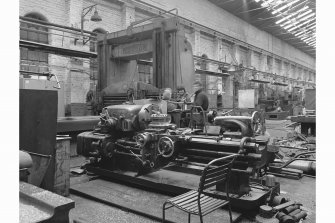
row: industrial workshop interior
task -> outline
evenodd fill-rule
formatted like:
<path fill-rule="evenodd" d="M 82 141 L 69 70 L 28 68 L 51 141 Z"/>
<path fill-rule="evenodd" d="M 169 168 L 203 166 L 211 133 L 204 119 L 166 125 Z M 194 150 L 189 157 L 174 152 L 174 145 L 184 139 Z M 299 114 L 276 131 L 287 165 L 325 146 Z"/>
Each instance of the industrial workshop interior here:
<path fill-rule="evenodd" d="M 19 223 L 67 223 L 170 222 L 301 223 L 316 223 L 316 179 L 316 85 L 316 63 L 316 0 L 20 0 L 17 5 L 18 19 L 19 56 L 15 60 L 19 70 L 19 79 L 13 74 L 18 87 L 18 119 L 18 172 L 18 219 Z"/>

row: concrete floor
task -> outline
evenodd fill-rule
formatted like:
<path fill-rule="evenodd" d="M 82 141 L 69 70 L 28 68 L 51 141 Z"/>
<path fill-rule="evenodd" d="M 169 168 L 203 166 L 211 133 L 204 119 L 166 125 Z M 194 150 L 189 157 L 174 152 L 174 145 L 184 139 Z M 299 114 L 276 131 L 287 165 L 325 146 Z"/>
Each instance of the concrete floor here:
<path fill-rule="evenodd" d="M 92 222 L 106 223 L 129 222 L 159 222 L 132 213 L 126 212 L 117 208 L 103 204 L 74 195 L 70 195 L 70 198 L 75 201 L 76 207 L 70 211 L 70 216 L 71 222 L 77 223 L 74 220 L 81 223 Z M 281 190 L 281 195 L 297 202 L 302 203 L 302 209 L 307 211 L 308 215 L 304 223 L 313 223 L 316 221 L 316 217 L 315 213 L 316 207 L 315 199 L 316 195 L 315 190 L 315 178 L 304 177 L 299 180 L 290 179 L 277 177 L 278 182 L 280 182 Z M 75 184 L 89 181 L 87 176 L 71 177 L 71 183 Z M 258 222 L 242 218 L 239 223 Z"/>
<path fill-rule="evenodd" d="M 126 223 L 130 222 L 145 223 L 153 223 L 158 221 L 153 221 L 147 218 L 112 207 L 96 202 L 74 195 L 70 195 L 70 198 L 74 200 L 76 207 L 70 211 L 70 222 L 77 223 Z"/>
<path fill-rule="evenodd" d="M 100 203 L 72 194 L 68 197 L 75 201 L 75 208 L 70 211 L 70 222 L 73 223 L 127 223 L 131 222 L 146 223 L 151 223 L 158 222 L 147 218 L 113 207 Z M 79 175 L 71 174 L 70 183 L 72 185 L 88 182 L 90 177 L 85 174 L 83 175 Z M 73 158 L 72 156 L 70 166 L 72 168 L 77 168 L 81 166 L 85 161 L 85 157 L 79 156 Z"/>
<path fill-rule="evenodd" d="M 147 218 L 112 207 L 74 195 L 70 195 L 70 198 L 74 200 L 76 204 L 76 207 L 70 211 L 70 216 L 71 222 L 79 222 L 83 223 L 94 222 L 104 223 L 131 222 L 158 222 Z M 315 214 L 316 206 L 315 200 L 316 196 L 315 185 L 315 178 L 304 177 L 299 180 L 290 179 L 277 177 L 277 179 L 280 183 L 282 196 L 290 198 L 291 200 L 299 202 L 303 204 L 302 208 L 309 213 L 304 223 L 314 223 L 316 220 Z M 282 127 L 290 122 L 285 120 L 279 121 L 272 120 L 267 122 L 267 129 L 270 135 L 279 138 L 286 137 L 288 131 Z M 85 159 L 82 157 L 76 157 L 71 159 L 71 168 L 77 167 L 84 163 Z M 71 184 L 81 183 L 89 180 L 84 176 L 77 177 L 72 174 L 71 180 Z M 258 222 L 245 219 L 241 219 L 239 222 L 243 223 L 252 222 Z"/>
<path fill-rule="evenodd" d="M 302 209 L 308 213 L 308 215 L 305 221 L 302 222 L 307 223 L 315 223 L 316 221 L 316 178 L 306 177 L 307 176 L 303 177 L 299 180 L 295 180 L 284 178 L 277 178 L 280 183 L 281 187 L 281 192 L 282 196 L 287 197 L 294 201 L 302 203 Z"/>

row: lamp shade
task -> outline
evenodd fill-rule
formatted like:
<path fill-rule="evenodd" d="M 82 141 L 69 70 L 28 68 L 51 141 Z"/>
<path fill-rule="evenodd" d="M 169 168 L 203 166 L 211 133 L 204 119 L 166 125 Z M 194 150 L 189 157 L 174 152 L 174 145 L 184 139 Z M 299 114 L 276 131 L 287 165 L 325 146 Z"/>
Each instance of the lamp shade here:
<path fill-rule="evenodd" d="M 100 15 L 99 15 L 97 10 L 95 8 L 95 11 L 91 18 L 91 21 L 97 22 L 102 21 L 102 19 Z"/>

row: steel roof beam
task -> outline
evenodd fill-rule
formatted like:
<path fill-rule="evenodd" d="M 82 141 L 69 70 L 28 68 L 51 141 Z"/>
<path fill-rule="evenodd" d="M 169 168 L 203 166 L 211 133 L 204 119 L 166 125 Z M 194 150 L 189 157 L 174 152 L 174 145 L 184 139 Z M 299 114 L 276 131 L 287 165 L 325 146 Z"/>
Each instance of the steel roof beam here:
<path fill-rule="evenodd" d="M 289 7 L 299 1 L 301 0 L 296 0 L 292 1 L 283 6 L 278 9 L 275 10 L 270 13 L 275 14 L 283 10 L 283 9 L 287 9 L 285 8 Z"/>
<path fill-rule="evenodd" d="M 276 24 L 278 24 L 286 20 L 288 20 L 288 21 L 284 23 L 284 24 L 288 22 L 290 22 L 290 20 L 287 19 L 292 18 L 290 17 L 294 16 L 303 11 L 309 8 L 310 7 L 306 6 L 301 9 L 295 12 L 293 12 L 289 15 L 277 21 Z"/>
<path fill-rule="evenodd" d="M 313 20 L 308 20 L 302 23 L 299 23 L 299 24 L 289 29 L 288 28 L 288 32 L 290 32 L 306 24 L 307 24 Z"/>

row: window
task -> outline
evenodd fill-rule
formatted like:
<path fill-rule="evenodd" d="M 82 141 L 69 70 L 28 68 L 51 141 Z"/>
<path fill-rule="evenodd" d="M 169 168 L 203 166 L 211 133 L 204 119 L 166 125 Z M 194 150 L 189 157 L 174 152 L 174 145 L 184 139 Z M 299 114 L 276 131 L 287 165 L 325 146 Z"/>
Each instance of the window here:
<path fill-rule="evenodd" d="M 46 73 L 49 71 L 48 66 L 48 54 L 42 51 L 36 50 L 27 49 L 29 48 L 20 47 L 20 71 L 28 71 L 36 73 Z M 20 21 L 20 40 L 24 40 L 41 43 L 48 44 L 49 41 L 48 36 L 48 28 L 37 24 L 32 22 Z M 46 19 L 41 15 L 35 13 L 31 13 L 24 16 L 26 17 L 45 21 Z"/>
<path fill-rule="evenodd" d="M 25 40 L 42 43 L 48 44 L 48 28 L 43 26 L 38 25 L 31 22 L 27 22 L 21 21 L 20 24 L 20 39 Z M 29 14 L 28 14 L 24 17 L 45 21 L 44 17 L 40 15 L 33 13 Z"/>
<path fill-rule="evenodd" d="M 256 68 L 256 70 L 260 70 L 261 66 L 261 53 L 259 53 L 255 51 L 254 52 L 254 62 L 253 60 L 254 63 L 252 64 L 250 64 Z"/>
<path fill-rule="evenodd" d="M 246 48 L 242 46 L 241 47 L 240 45 L 239 50 L 240 55 L 239 60 L 240 58 L 239 63 L 242 64 L 244 66 L 248 66 L 248 48 Z"/>
<path fill-rule="evenodd" d="M 234 58 L 232 51 L 232 44 L 227 42 L 223 40 L 222 48 L 224 60 L 224 62 L 230 63 L 235 62 L 236 59 Z"/>
<path fill-rule="evenodd" d="M 138 65 L 139 81 L 149 84 L 152 84 L 153 82 L 153 72 L 152 67 L 151 65 L 143 64 L 139 64 L 138 62 Z"/>
<path fill-rule="evenodd" d="M 275 73 L 279 75 L 280 75 L 282 71 L 282 66 L 281 68 L 282 65 L 281 60 L 277 59 L 275 59 Z"/>

